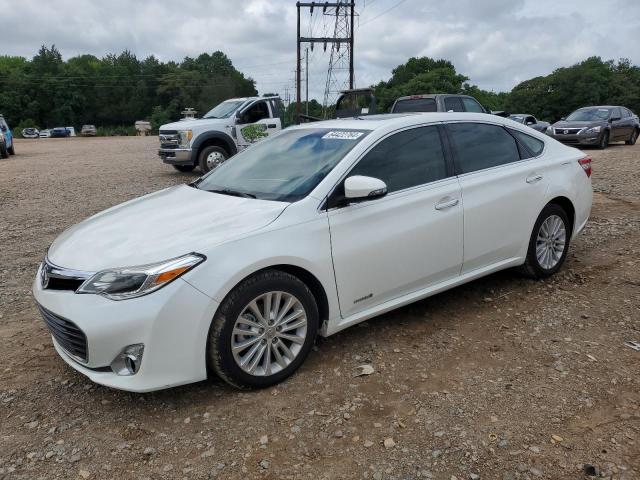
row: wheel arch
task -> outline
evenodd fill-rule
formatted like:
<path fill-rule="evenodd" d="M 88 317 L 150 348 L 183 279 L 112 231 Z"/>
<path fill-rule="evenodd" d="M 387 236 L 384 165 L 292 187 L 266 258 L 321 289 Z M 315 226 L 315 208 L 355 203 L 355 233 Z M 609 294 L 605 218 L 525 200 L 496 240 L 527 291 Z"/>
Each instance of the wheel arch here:
<path fill-rule="evenodd" d="M 569 230 L 573 233 L 575 226 L 575 217 L 576 213 L 574 204 L 568 197 L 560 195 L 555 197 L 548 201 L 546 205 L 553 204 L 560 206 L 566 213 L 569 218 L 570 224 L 570 228 Z"/>
<path fill-rule="evenodd" d="M 205 147 L 210 146 L 218 146 L 225 149 L 231 157 L 237 153 L 237 148 L 235 143 L 230 136 L 223 132 L 211 132 L 199 135 L 192 147 L 193 152 L 192 157 L 193 163 L 197 164 L 200 154 Z"/>
<path fill-rule="evenodd" d="M 318 308 L 319 318 L 319 327 L 322 328 L 323 323 L 329 319 L 330 312 L 329 301 L 325 287 L 315 274 L 307 269 L 300 266 L 288 263 L 278 263 L 261 267 L 244 275 L 229 288 L 224 297 L 226 298 L 235 288 L 248 278 L 267 270 L 276 270 L 284 272 L 294 276 L 304 283 L 309 289 L 313 295 Z"/>

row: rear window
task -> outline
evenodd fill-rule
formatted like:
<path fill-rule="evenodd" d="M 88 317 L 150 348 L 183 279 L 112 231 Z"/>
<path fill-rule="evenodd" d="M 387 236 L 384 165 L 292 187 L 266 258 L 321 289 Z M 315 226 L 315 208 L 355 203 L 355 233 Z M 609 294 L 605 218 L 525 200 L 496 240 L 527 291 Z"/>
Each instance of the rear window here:
<path fill-rule="evenodd" d="M 531 156 L 535 157 L 541 154 L 544 148 L 544 142 L 540 140 L 522 132 L 515 130 L 510 129 L 510 132 L 516 137 L 519 142 L 521 142 L 532 155 Z M 523 158 L 530 158 L 530 155 L 523 155 Z M 525 152 L 521 152 L 524 154 Z"/>
<path fill-rule="evenodd" d="M 431 98 L 414 98 L 410 99 L 398 100 L 395 104 L 393 108 L 392 113 L 421 112 L 436 112 L 437 110 L 435 99 Z"/>

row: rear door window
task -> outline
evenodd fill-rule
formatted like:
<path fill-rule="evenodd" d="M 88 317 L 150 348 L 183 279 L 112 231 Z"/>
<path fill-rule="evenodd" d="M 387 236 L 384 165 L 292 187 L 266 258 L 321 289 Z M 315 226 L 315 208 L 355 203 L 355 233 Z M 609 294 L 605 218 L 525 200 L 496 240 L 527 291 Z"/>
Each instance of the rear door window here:
<path fill-rule="evenodd" d="M 472 98 L 462 97 L 462 102 L 467 112 L 485 113 L 483 108 L 476 100 Z"/>
<path fill-rule="evenodd" d="M 465 111 L 461 99 L 458 97 L 445 97 L 444 101 L 445 111 L 461 112 Z"/>
<path fill-rule="evenodd" d="M 519 161 L 520 157 L 518 146 L 514 137 L 501 126 L 478 123 L 452 123 L 447 125 L 449 137 L 455 153 L 456 174 L 461 174 L 473 172 Z"/>

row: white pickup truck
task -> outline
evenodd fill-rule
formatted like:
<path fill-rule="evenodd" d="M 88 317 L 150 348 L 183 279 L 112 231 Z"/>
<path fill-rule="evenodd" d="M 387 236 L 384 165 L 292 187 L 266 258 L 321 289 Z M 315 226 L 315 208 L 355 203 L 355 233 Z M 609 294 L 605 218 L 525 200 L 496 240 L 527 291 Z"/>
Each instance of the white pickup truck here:
<path fill-rule="evenodd" d="M 285 106 L 278 96 L 273 97 L 253 97 L 229 99 L 219 104 L 200 119 L 183 120 L 160 126 L 159 134 L 160 148 L 158 154 L 164 163 L 169 164 L 179 171 L 188 172 L 199 166 L 203 173 L 210 171 L 241 150 L 265 137 L 281 131 Z"/>

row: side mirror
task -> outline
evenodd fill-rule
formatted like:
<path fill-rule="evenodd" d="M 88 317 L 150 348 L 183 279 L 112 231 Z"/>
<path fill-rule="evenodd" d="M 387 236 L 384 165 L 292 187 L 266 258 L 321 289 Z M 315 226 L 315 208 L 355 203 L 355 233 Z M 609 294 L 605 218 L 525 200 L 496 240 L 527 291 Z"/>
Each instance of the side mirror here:
<path fill-rule="evenodd" d="M 376 178 L 356 175 L 347 178 L 344 183 L 345 194 L 345 198 L 349 200 L 367 200 L 379 198 L 385 196 L 387 193 L 387 185 L 381 180 Z"/>

